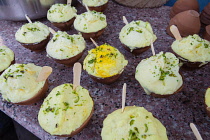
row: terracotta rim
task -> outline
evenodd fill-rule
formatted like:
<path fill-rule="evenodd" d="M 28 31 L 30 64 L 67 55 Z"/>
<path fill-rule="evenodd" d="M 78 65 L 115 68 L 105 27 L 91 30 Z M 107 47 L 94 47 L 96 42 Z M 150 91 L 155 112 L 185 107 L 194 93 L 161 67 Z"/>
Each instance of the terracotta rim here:
<path fill-rule="evenodd" d="M 45 48 L 50 39 L 50 34 L 49 34 L 46 39 L 45 39 L 42 41 L 38 43 L 23 43 L 19 42 L 22 46 L 32 51 L 39 52 L 45 50 Z"/>
<path fill-rule="evenodd" d="M 132 52 L 131 51 L 131 49 L 127 46 L 124 44 L 122 44 L 124 48 L 128 51 L 134 54 L 134 55 L 138 55 L 146 51 L 150 48 L 151 48 L 151 46 L 147 46 L 140 48 L 133 49 Z"/>
<path fill-rule="evenodd" d="M 50 58 L 57 62 L 58 63 L 63 64 L 67 66 L 73 66 L 73 64 L 79 60 L 82 56 L 84 52 L 85 48 L 83 51 L 76 55 L 70 58 L 66 59 L 56 59 L 50 56 Z"/>
<path fill-rule="evenodd" d="M 87 125 L 90 121 L 94 112 L 94 105 L 93 103 L 93 107 L 91 112 L 89 116 L 80 127 L 75 130 L 70 133 L 72 134 L 64 135 L 55 135 L 53 136 L 66 137 L 71 137 L 77 134 L 83 130 Z"/>
<path fill-rule="evenodd" d="M 111 84 L 115 82 L 115 81 L 119 79 L 122 73 L 120 74 L 118 74 L 110 77 L 102 78 L 97 77 L 92 75 L 88 75 L 95 81 L 103 84 Z"/>
<path fill-rule="evenodd" d="M 109 1 L 103 5 L 95 7 L 93 6 L 88 6 L 89 10 L 93 11 L 102 12 L 108 7 L 108 3 Z"/>
<path fill-rule="evenodd" d="M 74 17 L 68 21 L 64 22 L 52 22 L 53 25 L 58 28 L 62 31 L 66 31 L 71 29 L 72 24 L 73 24 L 75 19 L 77 18 Z"/>
<path fill-rule="evenodd" d="M 14 59 L 11 63 L 7 68 L 0 72 L 0 76 L 10 65 L 11 67 L 11 65 L 16 63 L 15 58 L 15 57 L 14 55 Z"/>
<path fill-rule="evenodd" d="M 166 98 L 172 95 L 174 95 L 179 92 L 183 89 L 183 83 L 182 85 L 178 90 L 171 94 L 161 95 L 162 94 L 151 93 L 152 96 L 158 98 Z M 183 80 L 183 76 L 181 74 L 181 76 Z"/>
<path fill-rule="evenodd" d="M 84 39 L 91 39 L 89 38 L 97 39 L 100 35 L 101 37 L 101 35 L 104 31 L 106 27 L 96 32 L 86 33 L 81 32 L 82 35 Z M 79 30 L 78 32 L 80 32 Z"/>
<path fill-rule="evenodd" d="M 15 103 L 13 104 L 24 105 L 29 105 L 35 103 L 45 97 L 47 91 L 49 86 L 48 80 L 48 78 L 45 82 L 44 86 L 40 89 L 38 93 L 36 94 L 31 98 L 27 100 Z"/>

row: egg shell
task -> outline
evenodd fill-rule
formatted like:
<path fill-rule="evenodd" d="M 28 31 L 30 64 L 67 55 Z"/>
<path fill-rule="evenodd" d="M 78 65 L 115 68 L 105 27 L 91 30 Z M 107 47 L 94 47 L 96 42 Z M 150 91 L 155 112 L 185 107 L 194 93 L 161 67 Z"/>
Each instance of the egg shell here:
<path fill-rule="evenodd" d="M 170 20 L 169 25 L 166 30 L 169 35 L 173 37 L 174 37 L 170 30 L 170 26 L 173 25 L 177 26 L 178 29 L 182 37 L 185 37 L 189 35 L 198 34 L 200 30 L 201 26 L 199 15 L 200 14 L 196 11 L 192 10 L 187 10 L 189 11 L 185 11 L 180 13 L 175 16 Z"/>
<path fill-rule="evenodd" d="M 68 21 L 64 22 L 56 23 L 57 22 L 52 22 L 53 25 L 61 30 L 61 31 L 65 31 L 70 30 L 73 23 L 75 19 L 75 17 L 74 17 Z"/>
<path fill-rule="evenodd" d="M 23 43 L 19 42 L 22 46 L 32 51 L 39 52 L 45 50 L 45 48 L 50 39 L 50 34 L 49 34 L 46 39 L 45 39 L 42 41 L 38 43 Z"/>
<path fill-rule="evenodd" d="M 198 12 L 199 12 L 199 4 L 197 0 L 178 0 L 171 9 L 172 9 L 173 13 L 171 15 L 170 13 L 170 18 L 174 18 L 172 17 L 179 13 L 185 11 L 190 10 L 194 10 Z"/>

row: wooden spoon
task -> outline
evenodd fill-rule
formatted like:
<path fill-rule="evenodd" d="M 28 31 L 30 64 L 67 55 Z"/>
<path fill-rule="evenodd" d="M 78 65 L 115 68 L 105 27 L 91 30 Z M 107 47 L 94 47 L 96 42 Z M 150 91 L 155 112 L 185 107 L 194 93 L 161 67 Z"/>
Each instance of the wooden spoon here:
<path fill-rule="evenodd" d="M 29 18 L 27 14 L 25 14 L 25 16 L 28 22 L 31 23 L 32 23 L 31 19 Z"/>
<path fill-rule="evenodd" d="M 122 91 L 122 112 L 124 112 L 125 105 L 126 95 L 126 87 L 127 87 L 126 83 L 124 83 Z"/>
<path fill-rule="evenodd" d="M 67 5 L 70 5 L 71 7 L 72 0 L 67 0 Z"/>
<path fill-rule="evenodd" d="M 127 26 L 128 22 L 125 16 L 123 16 L 123 21 Z"/>
<path fill-rule="evenodd" d="M 52 68 L 48 66 L 44 66 L 43 68 L 42 66 L 42 69 L 39 74 L 36 80 L 38 82 L 45 81 L 49 76 L 52 72 Z"/>
<path fill-rule="evenodd" d="M 98 46 L 98 45 L 91 37 L 90 39 L 97 48 Z"/>
<path fill-rule="evenodd" d="M 84 5 L 86 9 L 88 13 L 89 11 L 90 13 L 90 11 L 87 5 L 85 3 Z"/>
<path fill-rule="evenodd" d="M 75 90 L 77 86 L 80 86 L 81 70 L 81 64 L 78 62 L 74 64 L 73 71 L 73 90 Z"/>
<path fill-rule="evenodd" d="M 193 123 L 190 123 L 190 126 L 194 134 L 197 139 L 198 140 L 203 140 L 197 128 L 196 127 Z"/>
<path fill-rule="evenodd" d="M 174 36 L 176 40 L 182 40 L 182 38 L 178 29 L 175 25 L 171 25 L 173 26 L 170 26 L 170 30 L 171 32 Z"/>
<path fill-rule="evenodd" d="M 54 30 L 50 27 L 48 27 L 50 32 L 53 34 L 54 34 L 57 32 Z"/>
<path fill-rule="evenodd" d="M 155 55 L 154 44 L 153 46 L 152 38 L 151 41 L 151 48 L 153 56 Z"/>

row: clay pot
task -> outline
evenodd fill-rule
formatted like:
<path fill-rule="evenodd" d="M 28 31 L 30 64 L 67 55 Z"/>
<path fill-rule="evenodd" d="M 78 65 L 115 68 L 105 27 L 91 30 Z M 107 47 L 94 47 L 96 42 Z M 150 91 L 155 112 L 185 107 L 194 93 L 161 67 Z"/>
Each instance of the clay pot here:
<path fill-rule="evenodd" d="M 58 63 L 63 64 L 69 67 L 72 67 L 74 64 L 75 63 L 81 58 L 84 52 L 84 49 L 83 51 L 76 55 L 70 58 L 66 59 L 56 59 L 50 56 L 49 57 Z"/>
<path fill-rule="evenodd" d="M 36 94 L 31 98 L 24 101 L 18 102 L 13 104 L 24 105 L 29 105 L 35 103 L 40 100 L 44 98 L 46 96 L 46 92 L 47 92 L 49 85 L 48 80 L 48 78 L 45 82 L 44 86 L 39 90 L 37 94 Z"/>
<path fill-rule="evenodd" d="M 203 37 L 205 39 L 209 41 L 210 41 L 210 25 L 209 25 L 205 27 L 205 31 Z"/>
<path fill-rule="evenodd" d="M 131 51 L 131 49 L 127 46 L 123 44 L 122 44 L 125 49 L 135 55 L 138 55 L 146 51 L 152 47 L 150 46 L 146 46 L 142 48 L 137 48 Z"/>
<path fill-rule="evenodd" d="M 103 5 L 95 7 L 93 6 L 88 6 L 89 10 L 93 11 L 102 12 L 106 9 L 107 9 L 108 5 L 108 2 Z"/>
<path fill-rule="evenodd" d="M 177 14 L 184 11 L 190 10 L 194 10 L 198 12 L 199 12 L 199 4 L 197 0 L 178 0 L 171 9 L 170 14 L 170 18 L 172 18 Z"/>
<path fill-rule="evenodd" d="M 210 24 L 210 3 L 208 3 L 208 5 L 204 7 L 204 8 L 200 15 L 200 20 L 203 26 L 204 25 L 205 26 Z"/>
<path fill-rule="evenodd" d="M 90 39 L 91 38 L 96 39 L 100 36 L 102 36 L 100 35 L 104 32 L 105 28 L 102 29 L 96 32 L 86 33 L 78 31 L 79 32 L 81 33 L 84 39 Z"/>
<path fill-rule="evenodd" d="M 50 39 L 50 34 L 49 34 L 46 39 L 45 39 L 42 41 L 38 43 L 23 43 L 19 42 L 22 46 L 32 51 L 36 52 L 40 52 L 44 50 L 45 50 L 46 46 Z"/>
<path fill-rule="evenodd" d="M 151 93 L 152 96 L 158 98 L 166 98 L 172 95 L 174 95 L 179 92 L 183 89 L 183 83 L 182 85 L 178 90 L 171 94 L 164 95 L 153 93 Z M 183 78 L 183 77 L 182 76 L 182 78 Z"/>
<path fill-rule="evenodd" d="M 59 23 L 53 22 L 52 23 L 54 26 L 58 28 L 62 31 L 66 31 L 70 30 L 73 23 L 75 19 L 75 17 L 74 17 L 68 21 Z"/>
<path fill-rule="evenodd" d="M 184 37 L 195 34 L 199 33 L 201 25 L 200 21 L 199 14 L 197 11 L 193 10 L 187 10 L 189 11 L 185 11 L 180 13 L 175 16 L 170 20 L 169 25 L 166 30 L 169 35 L 173 37 L 174 37 L 170 30 L 170 26 L 173 25 L 177 26 L 177 27 L 179 30 L 181 36 Z"/>

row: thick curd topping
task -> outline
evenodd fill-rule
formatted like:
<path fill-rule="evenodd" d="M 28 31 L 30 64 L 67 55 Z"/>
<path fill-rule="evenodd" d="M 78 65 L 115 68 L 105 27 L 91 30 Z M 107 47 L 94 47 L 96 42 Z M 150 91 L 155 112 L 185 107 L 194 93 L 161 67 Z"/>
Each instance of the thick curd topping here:
<path fill-rule="evenodd" d="M 103 29 L 107 26 L 106 17 L 103 13 L 94 11 L 88 11 L 90 12 L 86 12 L 80 15 L 77 15 L 76 20 L 75 18 L 74 25 L 75 29 L 81 32 L 88 33 L 96 32 Z"/>
<path fill-rule="evenodd" d="M 83 4 L 86 4 L 87 6 L 94 7 L 100 6 L 105 4 L 109 1 L 107 0 L 82 0 Z"/>
<path fill-rule="evenodd" d="M 1 93 L 3 98 L 8 101 L 11 102 L 16 103 L 27 100 L 33 97 L 42 89 L 45 83 L 45 81 L 39 82 L 36 81 L 39 74 L 42 68 L 42 67 L 34 65 L 35 64 L 30 63 L 28 64 L 16 64 L 12 65 L 4 71 L 0 77 L 0 93 Z"/>
<path fill-rule="evenodd" d="M 194 36 L 190 35 L 188 36 L 179 41 L 179 40 L 174 41 L 172 45 L 171 46 L 174 52 L 183 58 L 186 59 L 191 62 L 209 62 L 210 60 L 210 42 L 206 40 L 201 38 L 196 34 L 192 35 Z"/>
<path fill-rule="evenodd" d="M 46 48 L 47 54 L 51 57 L 57 59 L 68 59 L 74 56 L 75 56 L 80 53 L 86 48 L 86 44 L 84 38 L 80 35 L 70 35 L 65 32 L 58 31 L 58 32 L 54 34 L 52 39 L 49 42 Z"/>
<path fill-rule="evenodd" d="M 38 115 L 38 119 L 39 123 L 44 130 L 48 132 L 52 135 L 67 135 L 74 131 L 82 125 L 87 119 L 90 115 L 93 109 L 93 101 L 89 94 L 88 90 L 84 89 L 83 87 L 79 86 L 74 90 L 73 89 L 73 85 L 71 84 L 66 83 L 59 86 L 53 89 L 50 93 L 45 99 L 41 107 Z"/>
<path fill-rule="evenodd" d="M 121 29 L 121 31 L 119 35 L 120 40 L 124 45 L 128 46 L 131 50 L 132 51 L 134 49 L 146 47 L 151 45 L 151 41 L 154 42 L 157 38 L 155 34 L 154 34 L 150 23 L 149 22 L 145 22 L 140 20 L 136 21 L 133 21 L 126 25 Z"/>
<path fill-rule="evenodd" d="M 162 95 L 172 94 L 175 92 L 182 86 L 183 82 L 181 75 L 179 73 L 179 68 L 180 68 L 179 64 L 179 60 L 174 54 L 167 52 L 166 53 L 160 52 L 160 53 L 150 57 L 151 58 L 144 59 L 139 63 L 136 69 L 136 72 L 135 77 L 139 82 L 140 84 L 144 89 L 147 94 L 154 93 Z"/>
<path fill-rule="evenodd" d="M 141 107 L 132 106 L 126 106 L 123 113 L 120 108 L 108 115 L 106 119 L 104 120 L 103 124 L 102 133 L 101 131 L 102 140 L 168 140 L 166 132 L 166 129 L 159 120 L 153 117 L 152 113 L 147 111 L 145 108 Z"/>
<path fill-rule="evenodd" d="M 11 63 L 14 59 L 14 52 L 12 50 L 5 46 L 0 46 L 0 65 L 1 63 L 0 68 L 0 72 L 1 72 L 10 66 Z"/>
<path fill-rule="evenodd" d="M 70 5 L 64 4 L 55 4 L 51 6 L 47 13 L 47 19 L 52 22 L 57 22 L 57 23 L 61 22 L 65 22 L 68 21 L 77 15 L 76 12 L 77 14 L 77 9 L 76 11 L 75 7 L 71 7 Z"/>
<path fill-rule="evenodd" d="M 124 68 L 128 63 L 128 62 L 120 52 L 115 48 L 107 44 L 103 44 L 103 45 L 96 47 L 96 48 L 89 51 L 88 54 L 85 59 L 83 64 L 84 66 L 83 68 L 91 75 L 96 76 L 94 77 L 104 78 L 113 76 L 121 73 L 124 69 Z"/>
<path fill-rule="evenodd" d="M 49 36 L 50 32 L 48 28 L 49 27 L 44 24 L 40 22 L 35 22 L 33 23 L 29 23 L 25 24 L 20 28 L 18 30 L 15 35 L 16 40 L 20 42 L 21 43 L 38 43 L 44 40 Z"/>

